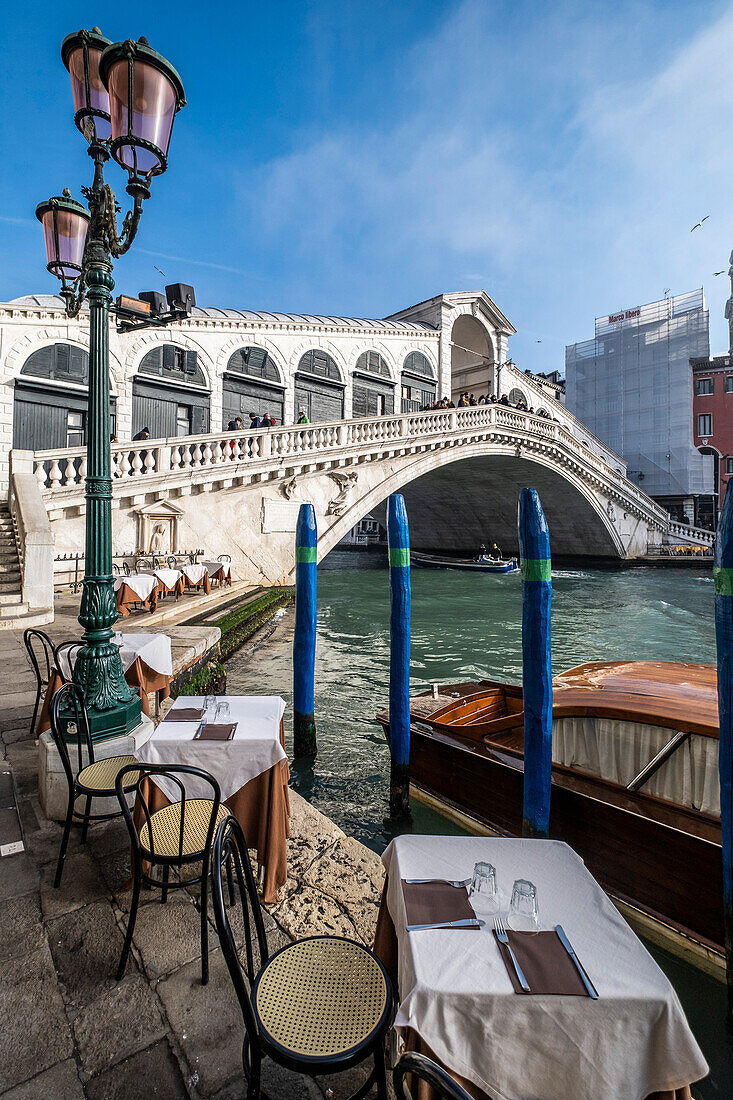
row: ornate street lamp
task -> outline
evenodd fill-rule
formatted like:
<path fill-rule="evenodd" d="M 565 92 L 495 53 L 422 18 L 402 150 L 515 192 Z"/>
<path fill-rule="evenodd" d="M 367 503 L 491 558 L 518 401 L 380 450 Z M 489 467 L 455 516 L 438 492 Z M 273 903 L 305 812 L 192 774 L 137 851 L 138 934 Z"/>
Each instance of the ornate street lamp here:
<path fill-rule="evenodd" d="M 174 116 L 185 103 L 182 81 L 174 69 L 143 40 L 111 44 L 96 28 L 67 36 L 62 44 L 62 59 L 71 76 L 76 125 L 85 138 L 95 167 L 92 186 L 81 190 L 87 200 L 89 213 L 66 192 L 38 206 L 36 213 L 44 228 L 49 271 L 60 279 L 68 317 L 77 316 L 86 297 L 89 302 L 90 332 L 86 499 L 85 573 L 79 618 L 84 641 L 74 668 L 74 679 L 84 690 L 93 739 L 100 740 L 129 733 L 140 721 L 140 698 L 125 683 L 118 647 L 112 643 L 112 627 L 117 618 L 113 589 L 112 560 L 108 330 L 113 283 L 111 258 L 125 254 L 134 240 L 152 177 L 165 171 Z M 124 218 L 120 232 L 117 227 L 118 204 L 109 185 L 104 182 L 103 168 L 110 155 L 129 172 L 127 191 L 133 199 L 133 209 Z M 166 317 L 136 322 L 125 321 L 127 329 L 179 318 L 183 313 L 172 310 Z"/>

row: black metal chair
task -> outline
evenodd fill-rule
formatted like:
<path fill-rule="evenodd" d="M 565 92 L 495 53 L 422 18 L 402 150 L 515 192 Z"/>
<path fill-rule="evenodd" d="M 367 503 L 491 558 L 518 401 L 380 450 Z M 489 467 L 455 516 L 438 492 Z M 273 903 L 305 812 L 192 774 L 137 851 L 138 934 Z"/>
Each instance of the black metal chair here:
<path fill-rule="evenodd" d="M 84 647 L 84 642 L 77 639 L 63 641 L 54 647 L 54 662 L 55 666 L 65 683 L 71 680 L 71 674 L 73 670 L 73 663 L 78 655 L 78 651 Z M 69 677 L 65 672 L 64 665 L 68 665 Z"/>
<path fill-rule="evenodd" d="M 231 563 L 231 556 L 228 554 L 222 554 L 217 557 L 217 561 L 222 562 L 227 562 Z"/>
<path fill-rule="evenodd" d="M 62 762 L 67 781 L 69 794 L 67 811 L 54 882 L 57 889 L 60 885 L 72 822 L 75 818 L 82 821 L 81 844 L 85 845 L 89 821 L 107 820 L 120 816 L 120 811 L 91 815 L 91 803 L 94 798 L 115 797 L 118 772 L 136 764 L 132 755 L 121 755 L 95 760 L 94 751 L 83 694 L 79 686 L 72 682 L 63 685 L 53 697 L 50 714 L 51 732 Z M 69 732 L 76 740 L 67 742 L 62 725 L 62 710 L 67 712 L 63 719 Z M 76 770 L 72 766 L 69 745 L 76 745 Z M 85 797 L 84 809 L 81 813 L 74 808 L 78 797 Z M 135 788 L 133 784 L 125 788 L 128 792 Z M 86 764 L 83 758 L 86 751 Z"/>
<path fill-rule="evenodd" d="M 388 1098 L 384 1060 L 384 1038 L 392 1020 L 393 999 L 390 981 L 380 960 L 364 945 L 341 937 L 317 936 L 290 943 L 270 956 L 255 882 L 244 836 L 238 821 L 231 817 L 217 828 L 212 854 L 212 899 L 218 936 L 244 1019 L 245 1034 L 242 1055 L 247 1100 L 259 1100 L 261 1093 L 261 1065 L 265 1056 L 293 1071 L 310 1076 L 342 1072 L 373 1057 L 374 1069 L 350 1100 L 359 1100 L 376 1084 L 379 1100 Z M 246 968 L 240 959 L 223 896 L 222 864 L 234 869 L 241 903 Z M 258 966 L 254 960 L 252 923 L 258 951 Z"/>
<path fill-rule="evenodd" d="M 46 633 L 40 630 L 28 627 L 23 634 L 24 644 L 29 656 L 36 680 L 36 696 L 30 730 L 31 736 L 35 735 L 36 724 L 41 703 L 48 685 L 54 661 L 54 646 L 52 641 Z"/>
<path fill-rule="evenodd" d="M 154 560 L 149 560 L 143 557 L 138 557 L 135 561 L 135 571 L 146 570 L 151 570 L 155 568 Z"/>
<path fill-rule="evenodd" d="M 129 565 L 127 561 L 125 561 L 127 560 L 123 561 L 123 569 L 124 575 L 128 576 L 131 575 L 131 570 Z"/>
<path fill-rule="evenodd" d="M 425 1082 L 444 1100 L 473 1100 L 470 1096 L 450 1075 L 446 1070 L 425 1056 L 416 1052 L 409 1052 L 400 1058 L 393 1070 L 393 1081 L 397 1100 L 413 1100 L 405 1080 L 406 1075 Z"/>
<path fill-rule="evenodd" d="M 201 882 L 200 911 L 201 915 L 202 985 L 209 980 L 207 901 L 210 854 L 215 829 L 229 817 L 229 809 L 222 805 L 219 784 L 210 773 L 189 765 L 176 764 L 166 765 L 140 764 L 122 770 L 117 777 L 117 794 L 132 842 L 133 856 L 133 891 L 125 940 L 116 980 L 123 978 L 132 941 L 142 883 L 161 889 L 161 903 L 167 902 L 168 889 L 183 888 Z M 180 792 L 180 800 L 151 813 L 144 793 L 143 782 L 152 776 L 165 776 Z M 184 783 L 178 775 L 195 776 L 211 787 L 212 798 L 187 798 Z M 125 779 L 128 772 L 137 774 L 133 787 L 144 819 L 138 829 L 125 796 Z M 201 873 L 170 883 L 170 869 L 201 862 Z M 144 863 L 149 865 L 149 871 L 155 866 L 162 866 L 162 877 L 159 881 L 142 868 Z"/>

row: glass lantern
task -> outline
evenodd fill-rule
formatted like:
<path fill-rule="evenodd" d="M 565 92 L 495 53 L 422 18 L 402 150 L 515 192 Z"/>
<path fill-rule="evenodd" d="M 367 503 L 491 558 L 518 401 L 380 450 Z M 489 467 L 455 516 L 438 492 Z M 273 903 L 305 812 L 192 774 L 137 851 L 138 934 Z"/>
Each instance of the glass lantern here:
<path fill-rule="evenodd" d="M 184 89 L 178 73 L 164 58 L 150 47 L 145 39 L 113 44 L 106 48 L 100 61 L 100 76 L 109 93 L 112 139 L 110 147 L 111 156 L 129 173 L 128 193 L 148 195 L 150 178 L 166 171 L 168 150 L 175 113 L 185 105 Z"/>
<path fill-rule="evenodd" d="M 75 123 L 89 142 L 108 142 L 111 136 L 109 95 L 100 77 L 99 64 L 104 49 L 112 43 L 100 33 L 98 26 L 91 31 L 83 30 L 67 36 L 63 41 L 61 53 L 63 63 L 70 73 L 75 111 Z"/>
<path fill-rule="evenodd" d="M 47 269 L 61 280 L 64 291 L 72 289 L 81 274 L 84 251 L 90 218 L 88 213 L 82 205 L 71 198 L 69 190 L 65 188 L 62 196 L 58 196 L 39 204 L 36 209 L 36 216 L 43 225 L 47 256 Z"/>

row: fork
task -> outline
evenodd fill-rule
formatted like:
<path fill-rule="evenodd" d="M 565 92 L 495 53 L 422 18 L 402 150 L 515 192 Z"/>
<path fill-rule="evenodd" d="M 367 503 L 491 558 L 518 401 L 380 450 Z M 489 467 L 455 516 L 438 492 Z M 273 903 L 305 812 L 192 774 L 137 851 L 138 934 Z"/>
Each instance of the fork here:
<path fill-rule="evenodd" d="M 507 933 L 502 919 L 498 917 L 494 917 L 494 929 L 498 940 L 506 946 L 515 970 L 516 975 L 524 992 L 532 992 L 527 981 L 512 949 L 509 943 Z"/>
<path fill-rule="evenodd" d="M 458 880 L 454 881 L 432 878 L 418 879 L 406 879 L 404 880 L 406 884 L 416 884 L 439 883 L 445 884 L 455 888 L 459 888 L 467 886 L 471 883 L 472 879 Z"/>

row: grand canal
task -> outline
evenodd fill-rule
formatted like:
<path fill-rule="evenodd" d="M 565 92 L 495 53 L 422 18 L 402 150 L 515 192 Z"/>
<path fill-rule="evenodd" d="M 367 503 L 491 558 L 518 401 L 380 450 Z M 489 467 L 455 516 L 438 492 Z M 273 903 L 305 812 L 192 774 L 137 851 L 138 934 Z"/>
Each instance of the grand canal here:
<path fill-rule="evenodd" d="M 335 550 L 319 568 L 316 691 L 319 754 L 314 767 L 294 772 L 293 783 L 304 795 L 345 830 L 380 852 L 390 837 L 384 826 L 389 768 L 388 750 L 374 717 L 387 701 L 389 649 L 389 590 L 384 553 Z M 715 662 L 712 571 L 641 566 L 623 569 L 558 568 L 553 575 L 553 665 L 555 672 L 592 659 L 662 659 Z M 521 683 L 521 583 L 519 577 L 412 568 L 412 689 L 435 682 L 490 677 Z M 293 610 L 284 614 L 272 636 L 251 656 L 245 650 L 228 661 L 228 689 L 234 693 L 283 694 L 290 704 Z"/>
<path fill-rule="evenodd" d="M 292 785 L 346 831 L 380 853 L 391 836 L 383 821 L 387 806 L 389 759 L 381 729 L 373 718 L 387 701 L 389 649 L 389 588 L 384 553 L 332 551 L 319 568 L 316 690 L 319 754 L 313 767 L 293 768 Z M 642 566 L 616 569 L 566 568 L 553 571 L 553 670 L 558 671 L 590 659 L 665 659 L 715 663 L 712 571 Z M 518 577 L 412 569 L 412 689 L 438 682 L 490 676 L 521 683 L 521 583 Z M 673 983 L 712 1070 L 708 1078 L 694 1087 L 693 1095 L 703 1100 L 733 1095 L 733 1038 L 725 1031 L 725 986 L 648 942 L 648 947 Z M 228 690 L 233 693 L 282 694 L 291 703 L 293 611 L 284 612 L 268 640 L 252 653 L 245 648 L 228 661 Z M 437 833 L 455 831 L 450 823 L 413 802 L 416 830 Z"/>

